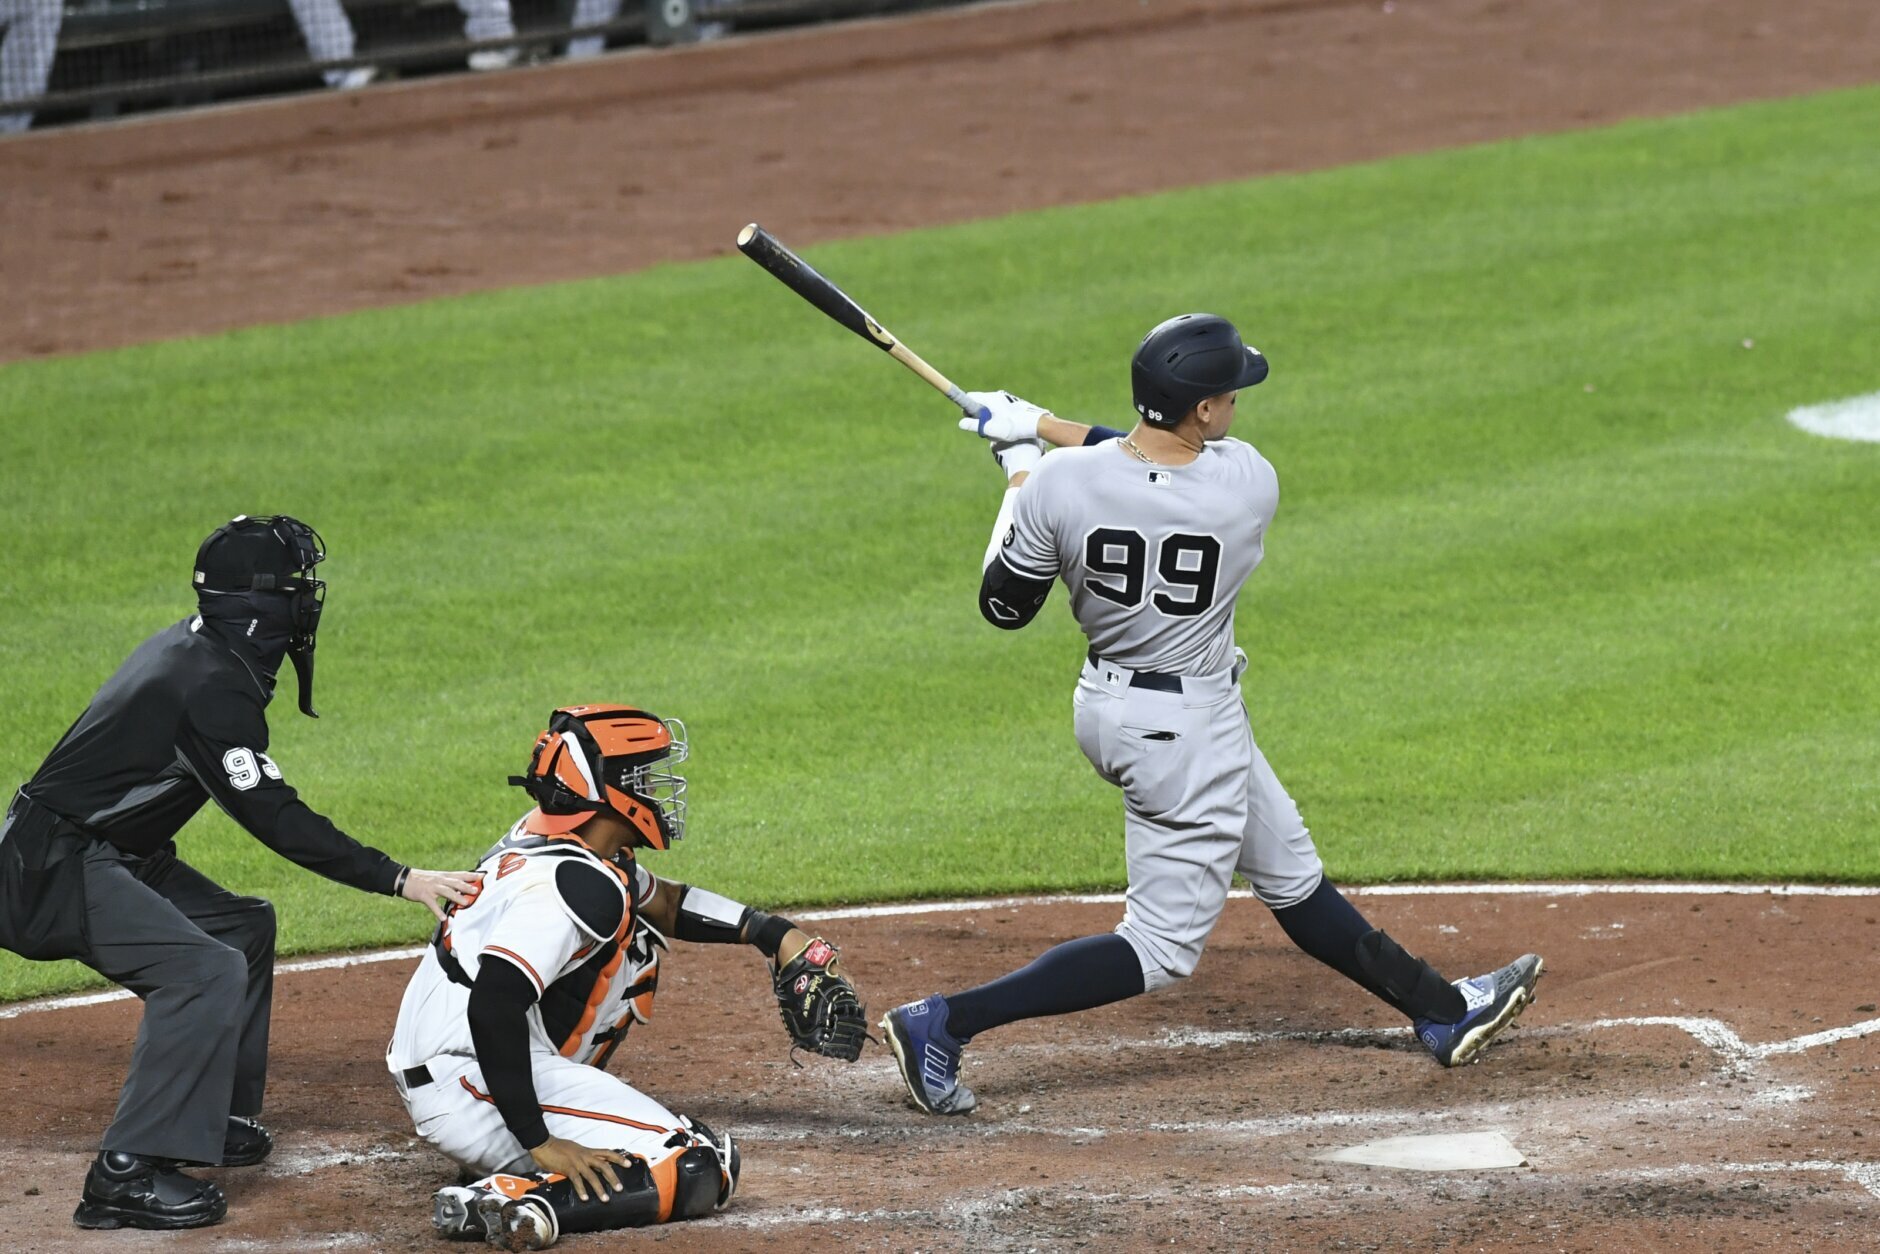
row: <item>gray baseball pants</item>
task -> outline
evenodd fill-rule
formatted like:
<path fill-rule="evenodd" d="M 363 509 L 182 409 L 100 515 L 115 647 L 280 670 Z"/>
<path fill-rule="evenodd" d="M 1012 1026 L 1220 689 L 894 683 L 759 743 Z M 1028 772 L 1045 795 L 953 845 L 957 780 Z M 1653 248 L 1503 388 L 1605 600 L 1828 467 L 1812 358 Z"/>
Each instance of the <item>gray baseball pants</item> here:
<path fill-rule="evenodd" d="M 1133 672 L 1106 660 L 1085 665 L 1074 695 L 1074 725 L 1079 746 L 1101 777 L 1122 789 L 1125 803 L 1125 851 L 1128 880 L 1124 919 L 1115 930 L 1137 951 L 1148 991 L 1191 975 L 1224 906 L 1233 875 L 1241 872 L 1261 902 L 1276 910 L 1302 901 L 1318 887 L 1324 868 L 1300 813 L 1254 741 L 1238 684 L 1239 668 L 1211 676 L 1181 676 L 1179 692 L 1135 685 Z"/>

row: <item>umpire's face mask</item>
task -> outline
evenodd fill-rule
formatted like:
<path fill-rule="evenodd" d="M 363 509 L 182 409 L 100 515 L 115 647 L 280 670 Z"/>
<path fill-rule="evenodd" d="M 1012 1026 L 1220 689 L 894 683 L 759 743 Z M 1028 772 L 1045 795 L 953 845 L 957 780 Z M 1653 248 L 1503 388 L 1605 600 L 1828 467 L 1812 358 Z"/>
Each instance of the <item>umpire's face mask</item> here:
<path fill-rule="evenodd" d="M 317 718 L 312 702 L 315 638 L 323 602 L 324 583 L 308 580 L 313 585 L 292 591 L 198 592 L 199 613 L 221 638 L 251 654 L 262 668 L 271 691 L 283 656 L 292 660 L 298 682 L 300 711 Z"/>

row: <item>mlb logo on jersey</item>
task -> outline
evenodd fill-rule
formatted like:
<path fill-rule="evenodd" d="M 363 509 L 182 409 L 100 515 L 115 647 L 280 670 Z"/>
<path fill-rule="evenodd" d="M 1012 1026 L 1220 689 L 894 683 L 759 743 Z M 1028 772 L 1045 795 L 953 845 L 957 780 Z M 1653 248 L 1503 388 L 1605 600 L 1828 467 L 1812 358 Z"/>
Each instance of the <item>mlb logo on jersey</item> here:
<path fill-rule="evenodd" d="M 1172 484 L 1173 480 L 1172 474 L 1165 470 L 1151 470 L 1147 472 L 1148 481 L 1151 485 L 1164 486 Z"/>

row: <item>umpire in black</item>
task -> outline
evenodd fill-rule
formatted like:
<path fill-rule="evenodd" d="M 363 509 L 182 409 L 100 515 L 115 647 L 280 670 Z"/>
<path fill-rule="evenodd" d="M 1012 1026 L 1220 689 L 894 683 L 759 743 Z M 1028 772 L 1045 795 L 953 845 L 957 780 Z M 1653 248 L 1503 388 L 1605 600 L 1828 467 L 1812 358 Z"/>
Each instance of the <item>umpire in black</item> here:
<path fill-rule="evenodd" d="M 106 683 L 12 802 L 0 831 L 0 945 L 32 959 L 75 958 L 144 999 L 145 1008 L 127 1080 L 73 1218 L 80 1227 L 176 1229 L 214 1224 L 227 1213 L 221 1188 L 180 1172 L 178 1166 L 246 1166 L 267 1157 L 272 1141 L 260 1122 L 267 1065 L 275 926 L 272 904 L 226 891 L 177 858 L 173 835 L 211 798 L 261 842 L 300 865 L 352 888 L 424 902 L 441 918 L 437 899 L 466 903 L 475 880 L 463 873 L 414 870 L 351 838 L 302 802 L 269 756 L 266 712 L 284 659 L 295 665 L 301 711 L 311 716 L 314 644 L 326 586 L 311 573 L 325 555 L 318 533 L 290 516 L 239 517 L 202 544 L 194 565 L 198 612 L 147 639 Z"/>

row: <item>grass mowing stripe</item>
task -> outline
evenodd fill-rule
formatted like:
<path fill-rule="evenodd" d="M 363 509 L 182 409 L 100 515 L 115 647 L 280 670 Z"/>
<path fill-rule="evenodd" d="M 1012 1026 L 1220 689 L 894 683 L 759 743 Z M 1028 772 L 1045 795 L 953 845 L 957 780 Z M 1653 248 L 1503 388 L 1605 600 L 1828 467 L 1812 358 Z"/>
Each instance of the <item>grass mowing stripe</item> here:
<path fill-rule="evenodd" d="M 1239 616 L 1256 729 L 1342 878 L 1638 875 L 1878 880 L 1880 647 L 1871 539 L 1880 523 L 1878 451 L 1801 436 L 1780 420 L 1790 406 L 1869 391 L 1879 176 L 1860 138 L 1880 127 L 1880 91 L 1862 90 L 827 246 L 811 255 L 946 372 L 975 385 L 1006 385 L 1074 417 L 1125 419 L 1128 353 L 1145 327 L 1182 307 L 1232 315 L 1275 363 L 1241 421 L 1281 473 L 1283 508 Z M 0 723 L 0 773 L 23 779 L 107 672 L 143 635 L 185 611 L 187 558 L 210 526 L 238 510 L 289 510 L 315 521 L 333 545 L 318 725 L 277 706 L 275 755 L 308 798 L 358 835 L 416 863 L 462 864 L 514 818 L 521 797 L 501 784 L 555 702 L 620 695 L 687 718 L 695 735 L 693 836 L 658 868 L 764 904 L 1115 887 L 1122 875 L 1118 804 L 1071 743 L 1066 696 L 1082 643 L 1060 605 L 1015 637 L 985 628 L 970 599 L 997 486 L 982 448 L 950 432 L 946 407 L 735 258 L 611 279 L 499 293 L 0 370 L 10 489 L 0 504 L 0 657 L 14 678 Z M 276 898 L 288 950 L 408 942 L 424 930 L 418 911 L 321 884 L 208 814 L 184 836 L 184 855 L 234 888 Z M 0 962 L 0 993 L 72 986 L 71 969 Z"/>

